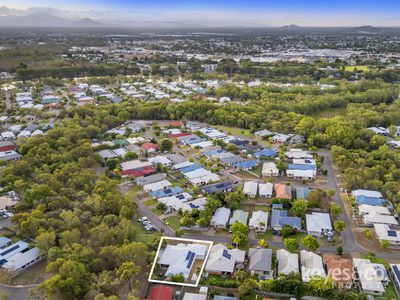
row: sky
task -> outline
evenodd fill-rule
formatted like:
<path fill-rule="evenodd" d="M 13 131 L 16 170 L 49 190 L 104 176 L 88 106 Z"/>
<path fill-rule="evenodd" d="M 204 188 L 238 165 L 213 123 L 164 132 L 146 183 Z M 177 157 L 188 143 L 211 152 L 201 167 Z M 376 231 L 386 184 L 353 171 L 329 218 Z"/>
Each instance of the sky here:
<path fill-rule="evenodd" d="M 41 12 L 45 12 L 62 17 L 77 19 L 85 17 L 89 17 L 102 22 L 116 24 L 142 24 L 165 23 L 196 24 L 210 26 L 279 26 L 293 24 L 304 26 L 359 26 L 363 25 L 382 26 L 400 26 L 400 0 L 263 0 L 173 0 L 169 1 L 155 0 L 146 1 L 126 0 L 38 0 L 0 0 L 0 15 L 26 15 Z"/>

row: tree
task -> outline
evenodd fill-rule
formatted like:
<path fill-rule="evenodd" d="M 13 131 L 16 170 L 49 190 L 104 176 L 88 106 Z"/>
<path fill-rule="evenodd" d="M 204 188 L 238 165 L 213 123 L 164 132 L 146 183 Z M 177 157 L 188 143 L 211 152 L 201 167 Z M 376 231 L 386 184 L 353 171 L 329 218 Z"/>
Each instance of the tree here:
<path fill-rule="evenodd" d="M 237 209 L 242 201 L 246 198 L 245 197 L 241 190 L 236 191 L 232 192 L 231 192 L 225 195 L 224 201 L 228 206 L 229 208 L 233 209 Z"/>
<path fill-rule="evenodd" d="M 171 276 L 171 281 L 173 282 L 177 282 L 181 283 L 185 282 L 185 279 L 183 274 L 181 273 L 177 274 L 175 274 Z"/>
<path fill-rule="evenodd" d="M 308 206 L 308 202 L 307 201 L 303 199 L 299 199 L 299 200 L 294 201 L 292 207 L 293 210 L 298 217 L 303 217 L 306 211 Z"/>
<path fill-rule="evenodd" d="M 173 147 L 173 142 L 169 139 L 164 139 L 159 142 L 159 150 L 162 152 L 167 151 L 171 151 Z"/>
<path fill-rule="evenodd" d="M 310 281 L 309 283 L 310 289 L 311 290 L 313 295 L 326 298 L 333 299 L 335 298 L 335 296 L 339 291 L 337 286 L 330 277 L 326 278 L 319 276 L 313 276 Z"/>
<path fill-rule="evenodd" d="M 116 274 L 119 276 L 120 280 L 125 281 L 125 279 L 128 283 L 129 289 L 130 292 L 132 288 L 131 284 L 131 280 L 133 276 L 139 273 L 140 269 L 141 268 L 133 263 L 135 262 L 125 262 L 117 269 Z"/>
<path fill-rule="evenodd" d="M 336 250 L 337 250 L 337 254 L 340 256 L 343 255 L 343 248 L 340 244 L 340 246 L 338 246 Z"/>
<path fill-rule="evenodd" d="M 335 189 L 328 189 L 327 192 L 327 194 L 330 198 L 334 196 L 336 193 Z"/>
<path fill-rule="evenodd" d="M 309 193 L 308 202 L 309 207 L 320 207 L 323 195 L 322 191 L 318 190 L 313 190 Z"/>
<path fill-rule="evenodd" d="M 317 239 L 311 235 L 308 235 L 301 239 L 302 244 L 308 248 L 312 251 L 314 251 L 318 249 L 319 247 L 319 243 Z"/>
<path fill-rule="evenodd" d="M 370 229 L 365 229 L 363 232 L 364 235 L 367 240 L 372 240 L 372 234 Z"/>
<path fill-rule="evenodd" d="M 334 226 L 334 227 L 336 231 L 341 233 L 346 227 L 346 223 L 344 221 L 339 220 L 335 221 Z"/>
<path fill-rule="evenodd" d="M 236 273 L 236 277 L 237 281 L 241 284 L 249 277 L 249 275 L 246 271 L 240 270 L 239 269 Z"/>
<path fill-rule="evenodd" d="M 43 253 L 47 254 L 51 247 L 53 247 L 55 244 L 56 235 L 54 231 L 49 231 L 51 232 L 43 232 L 39 234 L 36 238 L 36 245 L 39 249 L 43 251 Z"/>
<path fill-rule="evenodd" d="M 342 215 L 342 208 L 337 204 L 336 203 L 332 203 L 330 207 L 330 213 L 336 217 L 340 215 L 341 213 Z"/>
<path fill-rule="evenodd" d="M 264 239 L 260 239 L 258 242 L 259 247 L 266 248 L 268 247 L 268 244 L 266 240 Z"/>
<path fill-rule="evenodd" d="M 243 283 L 239 286 L 238 291 L 239 289 L 240 298 L 253 294 L 256 289 L 257 289 L 258 285 L 257 281 L 255 279 L 251 278 L 246 278 Z"/>
<path fill-rule="evenodd" d="M 298 250 L 299 246 L 299 245 L 296 239 L 292 238 L 287 238 L 284 240 L 284 244 L 287 249 L 292 252 L 293 252 L 297 250 Z"/>
<path fill-rule="evenodd" d="M 390 246 L 390 242 L 386 240 L 382 240 L 381 243 L 381 247 L 384 249 L 386 249 Z"/>
<path fill-rule="evenodd" d="M 283 238 L 289 237 L 289 236 L 293 235 L 296 231 L 293 226 L 288 225 L 284 225 L 281 230 L 281 234 Z"/>
<path fill-rule="evenodd" d="M 232 235 L 232 241 L 237 245 L 243 245 L 247 243 L 248 239 L 248 234 L 249 230 L 248 226 L 240 222 L 236 221 L 231 227 Z"/>
<path fill-rule="evenodd" d="M 227 152 L 228 151 L 231 152 L 235 152 L 237 150 L 237 146 L 235 144 L 229 143 L 228 143 L 225 148 Z"/>

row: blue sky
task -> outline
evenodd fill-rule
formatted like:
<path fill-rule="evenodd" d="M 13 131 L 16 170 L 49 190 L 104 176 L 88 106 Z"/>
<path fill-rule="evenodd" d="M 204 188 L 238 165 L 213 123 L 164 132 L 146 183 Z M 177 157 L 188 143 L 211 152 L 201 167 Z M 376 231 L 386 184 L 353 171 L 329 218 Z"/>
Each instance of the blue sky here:
<path fill-rule="evenodd" d="M 67 1 L 55 0 L 1 0 L 0 4 L 11 10 L 9 13 L 28 13 L 42 10 L 62 16 L 78 18 L 83 17 L 89 17 L 108 22 L 169 22 L 198 23 L 221 26 L 225 25 L 256 26 L 276 26 L 295 23 L 299 25 L 318 26 L 346 26 L 351 25 L 400 26 L 400 0 L 338 0 L 334 1 L 328 0 L 250 0 L 175 0 L 171 1 L 153 0 L 148 1 L 124 0 L 71 0 Z M 4 14 L 0 9 L 0 14 Z"/>

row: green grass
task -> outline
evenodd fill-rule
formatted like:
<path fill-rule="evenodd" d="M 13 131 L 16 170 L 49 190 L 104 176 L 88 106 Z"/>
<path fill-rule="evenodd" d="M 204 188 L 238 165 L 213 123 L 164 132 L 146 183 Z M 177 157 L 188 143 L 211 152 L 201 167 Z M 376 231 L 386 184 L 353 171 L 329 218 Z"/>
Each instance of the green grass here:
<path fill-rule="evenodd" d="M 215 127 L 216 128 L 225 132 L 232 135 L 240 135 L 249 138 L 255 138 L 254 134 L 251 133 L 250 130 L 241 128 L 231 127 L 219 125 Z"/>
<path fill-rule="evenodd" d="M 399 299 L 395 290 L 395 288 L 392 283 L 389 283 L 385 288 L 385 292 L 382 297 L 377 297 L 377 299 L 393 300 L 397 300 Z"/>
<path fill-rule="evenodd" d="M 389 268 L 389 265 L 385 259 L 376 257 L 376 256 L 365 254 L 367 255 L 362 255 L 362 258 L 367 259 L 368 259 L 373 263 L 382 264 L 387 268 Z"/>
<path fill-rule="evenodd" d="M 158 203 L 157 199 L 151 199 L 144 202 L 144 204 L 148 207 L 156 205 Z"/>
<path fill-rule="evenodd" d="M 162 215 L 163 213 L 164 212 L 156 208 L 152 208 L 151 211 L 158 216 Z"/>
<path fill-rule="evenodd" d="M 141 188 L 137 186 L 135 187 L 128 190 L 130 191 L 127 191 L 125 195 L 126 199 L 131 200 L 129 201 L 134 201 L 137 196 L 137 194 L 141 189 Z"/>
<path fill-rule="evenodd" d="M 11 280 L 11 284 L 16 285 L 25 285 L 34 283 L 45 271 L 45 263 L 43 262 L 39 262 L 39 263 L 34 265 Z"/>
<path fill-rule="evenodd" d="M 165 219 L 168 220 L 169 224 L 168 224 L 172 229 L 176 231 L 176 230 L 180 229 L 180 221 L 181 217 L 179 216 L 172 216 Z"/>
<path fill-rule="evenodd" d="M 262 164 L 259 164 L 257 167 L 249 171 L 251 173 L 257 176 L 260 176 L 262 172 Z"/>
<path fill-rule="evenodd" d="M 360 71 L 367 72 L 369 71 L 369 67 L 367 66 L 363 66 L 357 65 L 359 66 L 345 66 L 345 71 L 354 72 L 356 70 Z"/>
<path fill-rule="evenodd" d="M 258 211 L 269 212 L 270 210 L 271 209 L 267 206 L 255 205 L 253 209 L 253 211 Z"/>
<path fill-rule="evenodd" d="M 261 232 L 256 234 L 256 238 L 259 239 L 271 240 L 273 237 L 273 232 L 270 230 L 265 231 L 267 232 Z"/>

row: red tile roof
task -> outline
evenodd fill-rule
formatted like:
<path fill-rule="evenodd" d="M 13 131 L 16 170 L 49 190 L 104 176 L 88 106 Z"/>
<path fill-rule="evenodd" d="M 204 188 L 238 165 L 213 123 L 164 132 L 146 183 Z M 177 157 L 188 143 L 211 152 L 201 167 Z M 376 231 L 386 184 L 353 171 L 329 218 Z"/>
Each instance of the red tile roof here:
<path fill-rule="evenodd" d="M 169 137 L 172 138 L 177 138 L 191 135 L 193 134 L 189 133 L 185 132 L 185 133 L 174 134 L 170 134 Z"/>
<path fill-rule="evenodd" d="M 157 285 L 159 286 L 152 287 L 149 295 L 147 299 L 145 300 L 170 300 L 173 298 L 174 288 L 168 286 L 162 285 Z"/>
<path fill-rule="evenodd" d="M 174 127 L 182 127 L 183 123 L 180 121 L 172 121 L 167 125 Z"/>
<path fill-rule="evenodd" d="M 141 147 L 142 149 L 147 150 L 153 149 L 157 149 L 157 145 L 156 144 L 147 142 L 147 143 L 142 144 Z"/>

